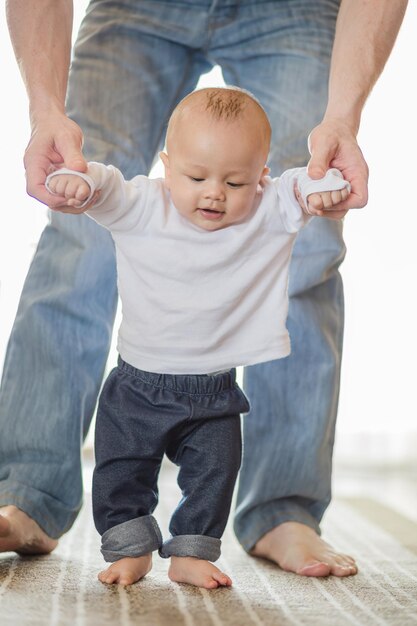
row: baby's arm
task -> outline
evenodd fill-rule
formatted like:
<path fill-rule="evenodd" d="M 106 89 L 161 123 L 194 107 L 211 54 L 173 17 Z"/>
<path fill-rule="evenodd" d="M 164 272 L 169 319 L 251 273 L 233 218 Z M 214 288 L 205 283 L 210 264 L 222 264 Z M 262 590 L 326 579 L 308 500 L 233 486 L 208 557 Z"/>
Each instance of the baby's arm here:
<path fill-rule="evenodd" d="M 347 210 L 338 210 L 337 206 L 341 202 L 347 199 L 350 193 L 350 184 L 345 181 L 338 170 L 330 169 L 322 179 L 316 180 L 311 179 L 305 174 L 300 176 L 294 186 L 294 192 L 301 209 L 306 213 L 313 216 L 327 217 L 331 219 L 341 219 L 347 212 Z"/>
<path fill-rule="evenodd" d="M 87 212 L 90 217 L 110 231 L 121 230 L 138 225 L 147 206 L 147 199 L 150 185 L 148 177 L 139 175 L 128 181 L 118 169 L 110 165 L 94 162 L 89 162 L 87 172 L 85 173 L 63 168 L 53 172 L 47 176 L 45 183 L 46 188 L 52 193 L 57 195 L 58 205 L 54 204 L 53 210 L 69 213 L 80 213 Z"/>
<path fill-rule="evenodd" d="M 92 189 L 87 179 L 74 173 L 69 174 L 63 173 L 57 173 L 47 179 L 47 187 L 50 192 L 66 199 L 62 204 L 54 207 L 54 210 L 66 213 L 73 213 L 78 214 L 84 212 L 93 206 L 100 192 L 97 190 L 92 193 Z"/>

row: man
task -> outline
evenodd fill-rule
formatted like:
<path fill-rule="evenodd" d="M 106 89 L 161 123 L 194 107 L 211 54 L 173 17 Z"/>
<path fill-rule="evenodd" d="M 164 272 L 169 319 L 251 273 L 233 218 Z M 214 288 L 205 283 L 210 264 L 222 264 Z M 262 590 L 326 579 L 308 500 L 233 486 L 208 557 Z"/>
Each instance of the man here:
<path fill-rule="evenodd" d="M 231 0 L 167 3 L 133 0 L 119 4 L 97 0 L 90 5 L 78 36 L 67 90 L 72 18 L 72 0 L 8 0 L 9 29 L 29 97 L 32 135 L 25 157 L 29 193 L 53 208 L 57 201 L 43 189 L 50 167 L 60 163 L 82 172 L 87 167 L 81 149 L 84 129 L 84 156 L 117 165 L 127 178 L 141 171 L 147 173 L 160 146 L 166 122 L 175 104 L 196 85 L 199 77 L 216 63 L 222 67 L 225 81 L 251 90 L 266 109 L 274 130 L 269 165 L 274 173 L 307 163 L 306 137 L 311 128 L 309 174 L 319 178 L 330 165 L 339 168 L 352 187 L 352 194 L 336 210 L 365 206 L 367 198 L 367 167 L 356 141 L 362 108 L 391 51 L 406 8 L 407 0 L 341 0 L 320 0 L 316 2 Z M 80 444 L 91 420 L 106 360 L 117 299 L 114 254 L 109 235 L 87 220 L 54 213 L 42 236 L 24 288 L 5 363 L 0 401 L 0 506 L 0 549 L 31 553 L 51 551 L 78 514 L 82 496 Z M 284 569 L 311 576 L 356 574 L 353 558 L 336 552 L 319 537 L 319 522 L 329 502 L 332 451 L 338 395 L 343 325 L 343 294 L 338 268 L 345 254 L 340 225 L 332 220 L 314 220 L 297 240 L 291 268 L 289 325 L 293 353 L 285 360 L 247 368 L 244 382 L 253 407 L 245 422 L 245 444 L 234 531 L 247 552 L 268 558 Z"/>

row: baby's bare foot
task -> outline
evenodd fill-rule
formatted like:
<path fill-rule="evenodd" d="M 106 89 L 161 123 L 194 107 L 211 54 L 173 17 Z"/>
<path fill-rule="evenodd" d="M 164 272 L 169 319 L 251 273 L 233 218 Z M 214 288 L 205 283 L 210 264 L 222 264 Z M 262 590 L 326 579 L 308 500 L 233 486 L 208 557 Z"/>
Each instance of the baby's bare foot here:
<path fill-rule="evenodd" d="M 320 577 L 334 575 L 339 577 L 355 575 L 358 570 L 353 558 L 348 555 L 336 552 L 331 546 L 321 539 L 313 529 L 303 524 L 295 522 L 286 522 L 274 528 L 263 536 L 257 543 L 250 554 L 262 557 L 277 563 L 283 570 L 306 576 Z"/>
<path fill-rule="evenodd" d="M 32 518 L 15 506 L 10 505 L 0 508 L 0 552 L 14 551 L 21 554 L 46 554 L 51 552 L 57 546 L 58 541 L 49 537 Z"/>
<path fill-rule="evenodd" d="M 172 556 L 171 563 L 168 573 L 169 578 L 175 582 L 187 583 L 198 587 L 202 587 L 208 589 L 213 589 L 222 586 L 232 586 L 232 580 L 209 561 L 199 559 L 192 557 L 178 557 Z"/>
<path fill-rule="evenodd" d="M 140 580 L 151 570 L 152 564 L 152 555 L 148 554 L 140 557 L 125 557 L 113 563 L 105 570 L 98 574 L 98 579 L 103 583 L 111 584 L 130 585 Z"/>

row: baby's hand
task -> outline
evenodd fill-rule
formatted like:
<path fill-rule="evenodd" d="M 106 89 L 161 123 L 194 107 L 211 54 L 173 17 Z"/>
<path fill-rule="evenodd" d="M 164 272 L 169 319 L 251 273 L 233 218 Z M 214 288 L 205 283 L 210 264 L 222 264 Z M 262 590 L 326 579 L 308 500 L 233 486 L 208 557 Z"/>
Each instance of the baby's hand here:
<path fill-rule="evenodd" d="M 346 200 L 350 193 L 350 184 L 340 190 L 314 192 L 310 193 L 304 191 L 304 196 L 306 196 L 306 200 L 304 200 L 299 188 L 298 182 L 294 186 L 294 193 L 299 204 L 303 211 L 313 216 L 326 217 L 332 219 L 342 219 L 348 211 L 345 209 L 341 210 L 339 207 L 340 203 Z M 330 171 L 326 174 L 333 173 Z"/>
<path fill-rule="evenodd" d="M 347 210 L 341 211 L 337 209 L 337 205 L 347 199 L 350 193 L 348 189 L 342 189 L 339 191 L 322 191 L 319 193 L 311 193 L 307 198 L 307 207 L 304 203 L 300 193 L 296 184 L 294 189 L 296 197 L 301 207 L 306 213 L 320 217 L 327 217 L 336 220 L 340 219 L 346 215 Z"/>
<path fill-rule="evenodd" d="M 87 205 L 83 205 L 89 197 L 91 192 L 89 184 L 81 177 L 74 174 L 57 174 L 48 180 L 48 187 L 51 192 L 66 199 L 61 204 L 54 207 L 54 210 L 69 213 L 82 213 L 92 206 L 97 198 L 98 192 L 96 192 Z"/>

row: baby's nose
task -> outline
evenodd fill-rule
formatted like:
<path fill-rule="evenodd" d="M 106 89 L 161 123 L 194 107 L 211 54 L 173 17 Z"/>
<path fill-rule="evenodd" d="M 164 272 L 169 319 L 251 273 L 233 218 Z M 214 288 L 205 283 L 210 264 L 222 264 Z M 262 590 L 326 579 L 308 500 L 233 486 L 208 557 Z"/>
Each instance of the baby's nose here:
<path fill-rule="evenodd" d="M 215 200 L 223 201 L 225 199 L 225 195 L 223 187 L 221 184 L 214 184 L 216 183 L 209 185 L 208 186 L 206 190 L 206 196 L 208 199 Z"/>

